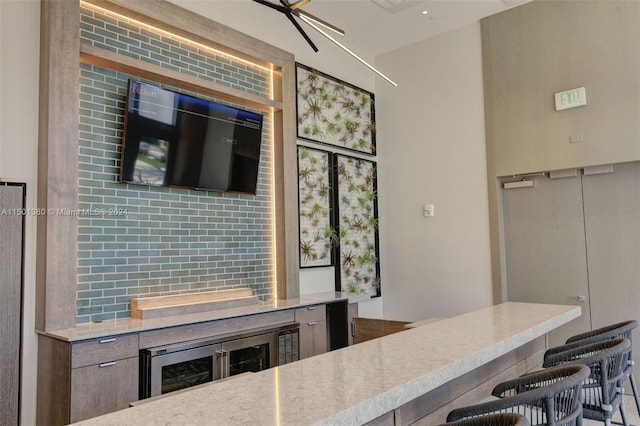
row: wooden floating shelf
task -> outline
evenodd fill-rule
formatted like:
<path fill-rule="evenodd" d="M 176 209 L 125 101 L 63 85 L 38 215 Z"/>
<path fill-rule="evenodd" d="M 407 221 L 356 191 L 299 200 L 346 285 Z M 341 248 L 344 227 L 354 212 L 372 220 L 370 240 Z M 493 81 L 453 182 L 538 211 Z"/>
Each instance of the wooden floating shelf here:
<path fill-rule="evenodd" d="M 218 84 L 214 82 L 149 63 L 114 52 L 90 45 L 86 43 L 80 43 L 80 62 L 128 74 L 134 77 L 144 78 L 185 90 L 249 107 L 268 113 L 276 111 L 281 111 L 283 107 L 282 103 L 271 99 Z"/>
<path fill-rule="evenodd" d="M 253 305 L 259 302 L 258 296 L 254 296 L 251 288 L 242 288 L 240 289 L 235 289 L 197 293 L 151 297 L 131 299 L 131 317 L 139 319 L 149 319 L 203 312 L 222 309 Z"/>

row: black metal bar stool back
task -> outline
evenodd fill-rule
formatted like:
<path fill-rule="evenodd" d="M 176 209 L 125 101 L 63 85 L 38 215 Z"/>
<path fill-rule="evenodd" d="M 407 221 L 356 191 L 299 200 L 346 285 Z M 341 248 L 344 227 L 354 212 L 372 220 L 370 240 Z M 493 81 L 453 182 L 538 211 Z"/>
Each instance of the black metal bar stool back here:
<path fill-rule="evenodd" d="M 599 342 L 605 340 L 623 337 L 632 342 L 632 331 L 638 327 L 638 321 L 634 320 L 630 320 L 613 324 L 573 336 L 567 339 L 566 343 L 575 345 L 577 346 Z M 627 380 L 629 381 L 634 398 L 635 404 L 640 415 L 640 397 L 633 372 L 634 361 L 632 351 L 633 344 L 631 344 L 628 363 L 625 367 L 624 372 Z M 548 349 L 546 357 L 551 354 L 557 352 L 558 348 Z"/>
<path fill-rule="evenodd" d="M 620 411 L 624 425 L 628 426 L 628 422 L 623 399 L 622 383 L 626 380 L 625 369 L 629 360 L 631 342 L 625 338 L 616 338 L 579 346 L 572 344 L 564 346 L 567 350 L 562 351 L 560 346 L 555 353 L 546 355 L 543 367 L 554 367 L 565 365 L 585 364 L 590 368 L 592 374 L 583 382 L 582 393 L 583 417 L 594 420 L 603 421 L 607 426 L 611 425 L 612 417 L 616 411 Z"/>

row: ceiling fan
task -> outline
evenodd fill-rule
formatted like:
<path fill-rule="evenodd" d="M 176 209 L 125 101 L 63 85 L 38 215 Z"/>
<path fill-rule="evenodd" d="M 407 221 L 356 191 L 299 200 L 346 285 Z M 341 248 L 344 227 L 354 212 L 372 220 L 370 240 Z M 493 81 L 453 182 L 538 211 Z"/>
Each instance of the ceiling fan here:
<path fill-rule="evenodd" d="M 324 28 L 342 36 L 346 33 L 341 29 L 303 10 L 300 8 L 312 0 L 298 0 L 293 3 L 288 0 L 279 0 L 280 4 L 273 3 L 266 0 L 252 0 L 258 3 L 280 12 L 284 14 L 316 53 L 318 49 L 296 19 L 297 18 L 305 23 L 353 57 L 389 83 L 397 87 L 397 84 L 364 60 L 341 43 L 323 29 Z"/>

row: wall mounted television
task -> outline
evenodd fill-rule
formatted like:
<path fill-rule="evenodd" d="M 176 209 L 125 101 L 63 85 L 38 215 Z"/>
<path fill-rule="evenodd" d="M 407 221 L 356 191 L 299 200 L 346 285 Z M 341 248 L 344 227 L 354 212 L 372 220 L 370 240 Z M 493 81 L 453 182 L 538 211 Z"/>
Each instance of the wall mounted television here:
<path fill-rule="evenodd" d="M 120 181 L 125 183 L 160 186 L 172 186 L 222 192 L 256 193 L 263 121 L 262 115 L 179 93 L 129 79 L 120 174 Z"/>

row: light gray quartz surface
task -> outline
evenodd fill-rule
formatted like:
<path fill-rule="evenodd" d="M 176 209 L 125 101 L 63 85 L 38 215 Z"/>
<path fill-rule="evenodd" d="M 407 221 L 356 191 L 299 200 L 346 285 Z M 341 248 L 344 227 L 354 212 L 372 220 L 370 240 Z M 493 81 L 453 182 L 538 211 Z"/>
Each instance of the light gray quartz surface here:
<path fill-rule="evenodd" d="M 434 318 L 429 318 L 416 322 L 410 323 L 405 325 L 405 328 L 414 328 L 422 326 L 438 321 L 442 320 L 444 318 L 436 317 L 432 317 Z"/>
<path fill-rule="evenodd" d="M 38 333 L 62 340 L 71 342 L 108 336 L 146 331 L 202 322 L 252 315 L 319 304 L 346 300 L 349 304 L 369 300 L 371 296 L 340 292 L 323 292 L 303 295 L 298 298 L 286 299 L 275 299 L 259 302 L 258 304 L 183 315 L 160 318 L 148 319 L 124 318 L 99 322 L 80 324 L 73 328 L 51 331 L 38 331 Z"/>
<path fill-rule="evenodd" d="M 518 303 L 509 302 L 455 317 L 449 318 L 288 364 L 176 395 L 85 421 L 80 425 L 310 425 L 357 425 L 366 423 L 538 337 L 578 317 L 582 311 L 576 306 Z"/>

